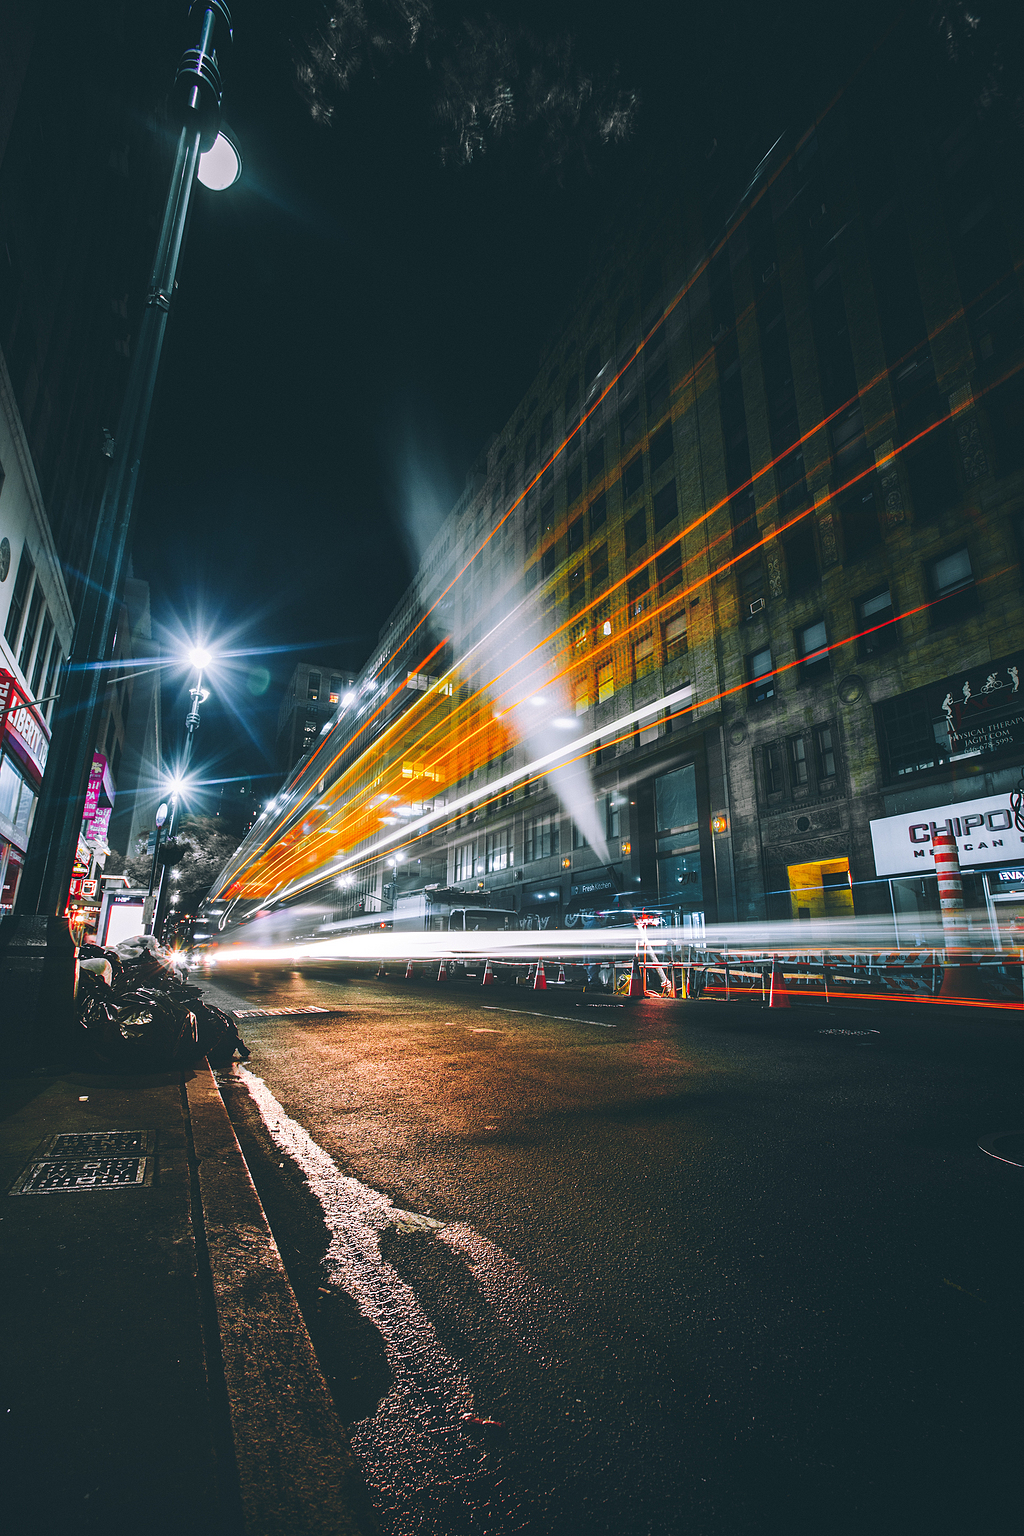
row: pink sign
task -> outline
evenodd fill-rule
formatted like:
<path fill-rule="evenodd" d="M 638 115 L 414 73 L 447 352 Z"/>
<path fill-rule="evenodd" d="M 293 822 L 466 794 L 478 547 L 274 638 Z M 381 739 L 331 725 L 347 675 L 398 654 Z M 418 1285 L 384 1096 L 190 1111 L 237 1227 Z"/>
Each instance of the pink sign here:
<path fill-rule="evenodd" d="M 106 759 L 103 754 L 96 752 L 91 766 L 83 813 L 83 818 L 87 821 L 91 821 L 96 814 L 103 781 Z"/>

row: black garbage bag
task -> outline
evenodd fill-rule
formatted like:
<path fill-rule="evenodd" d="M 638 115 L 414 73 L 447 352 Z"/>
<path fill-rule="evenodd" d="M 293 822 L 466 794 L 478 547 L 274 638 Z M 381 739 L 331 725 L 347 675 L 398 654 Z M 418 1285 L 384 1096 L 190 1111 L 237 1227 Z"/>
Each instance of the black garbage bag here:
<path fill-rule="evenodd" d="M 192 1008 L 172 995 L 152 987 L 136 987 L 132 991 L 105 998 L 96 994 L 90 984 L 89 990 L 95 993 L 90 1004 L 79 1014 L 91 1052 L 108 1068 L 122 1072 L 152 1072 L 187 1067 L 202 1056 L 197 1018 Z"/>
<path fill-rule="evenodd" d="M 201 998 L 191 1004 L 195 1011 L 198 1025 L 200 1050 L 212 1065 L 223 1065 L 232 1062 L 236 1051 L 243 1061 L 249 1059 L 250 1053 L 238 1031 L 236 1023 L 231 1016 L 214 1005 L 204 1002 Z"/>
<path fill-rule="evenodd" d="M 79 955 L 81 960 L 103 960 L 110 964 L 112 971 L 112 980 L 110 984 L 116 992 L 123 982 L 124 974 L 124 966 L 121 957 L 116 950 L 92 944 L 86 943 L 79 946 Z"/>

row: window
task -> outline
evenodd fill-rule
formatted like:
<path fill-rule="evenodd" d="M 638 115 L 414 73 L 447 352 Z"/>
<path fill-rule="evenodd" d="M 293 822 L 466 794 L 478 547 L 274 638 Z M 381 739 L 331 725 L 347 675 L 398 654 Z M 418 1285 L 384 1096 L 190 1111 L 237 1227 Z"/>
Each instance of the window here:
<path fill-rule="evenodd" d="M 784 777 L 782 753 L 778 744 L 769 744 L 763 748 L 763 764 L 765 791 L 769 795 L 778 794 L 784 790 Z"/>
<path fill-rule="evenodd" d="M 584 525 L 582 515 L 570 523 L 568 530 L 568 550 L 570 554 L 582 549 L 584 542 Z"/>
<path fill-rule="evenodd" d="M 1000 473 L 1007 473 L 1024 466 L 1024 378 L 1016 374 L 989 391 L 984 399 L 996 449 L 997 469 Z"/>
<path fill-rule="evenodd" d="M 968 616 L 977 610 L 978 603 L 971 560 L 967 548 L 960 548 L 930 563 L 927 568 L 928 584 L 933 600 L 930 615 L 933 625 L 947 624 Z"/>
<path fill-rule="evenodd" d="M 587 351 L 584 366 L 584 382 L 587 387 L 594 380 L 600 371 L 602 363 L 602 348 L 600 342 L 593 344 Z"/>
<path fill-rule="evenodd" d="M 623 469 L 622 476 L 623 496 L 625 501 L 629 499 L 643 488 L 644 479 L 643 468 L 643 454 L 637 454 Z"/>
<path fill-rule="evenodd" d="M 672 423 L 669 419 L 654 435 L 651 439 L 649 447 L 649 462 L 652 475 L 663 464 L 670 459 L 673 453 L 673 440 Z"/>
<path fill-rule="evenodd" d="M 24 846 L 28 838 L 29 828 L 35 797 L 30 786 L 23 776 L 15 760 L 5 752 L 0 759 L 0 813 L 12 827 L 17 841 Z"/>
<path fill-rule="evenodd" d="M 550 546 L 543 554 L 541 558 L 541 574 L 544 579 L 552 574 L 555 568 L 556 558 L 557 546 Z"/>
<path fill-rule="evenodd" d="M 598 702 L 602 703 L 611 698 L 615 691 L 614 664 L 610 662 L 599 668 L 597 676 L 598 690 Z"/>
<path fill-rule="evenodd" d="M 543 451 L 551 446 L 553 435 L 553 419 L 552 412 L 548 411 L 541 417 L 540 433 L 541 449 Z"/>
<path fill-rule="evenodd" d="M 555 515 L 555 509 L 554 496 L 552 495 L 540 506 L 540 521 L 542 530 L 545 534 L 551 531 L 554 527 Z"/>
<path fill-rule="evenodd" d="M 578 717 L 589 711 L 590 703 L 590 674 L 577 680 L 574 688 L 575 704 L 575 712 Z"/>
<path fill-rule="evenodd" d="M 748 672 L 752 686 L 753 703 L 765 702 L 775 696 L 773 661 L 770 648 L 766 647 L 748 656 Z"/>
<path fill-rule="evenodd" d="M 634 671 L 635 676 L 638 680 L 653 671 L 655 666 L 655 654 L 654 639 L 652 634 L 648 634 L 637 639 L 633 647 Z"/>
<path fill-rule="evenodd" d="M 40 688 L 49 649 L 53 627 L 52 622 L 48 613 L 44 613 L 43 619 L 30 688 L 31 696 L 34 700 L 41 697 Z"/>
<path fill-rule="evenodd" d="M 856 605 L 858 629 L 861 633 L 858 642 L 858 654 L 863 659 L 892 648 L 898 641 L 897 627 L 893 619 L 893 608 L 890 590 L 887 586 L 858 601 Z"/>
<path fill-rule="evenodd" d="M 606 836 L 610 838 L 616 838 L 620 836 L 620 829 L 621 809 L 625 802 L 624 797 L 614 793 L 607 796 L 605 802 Z"/>
<path fill-rule="evenodd" d="M 485 844 L 485 867 L 487 873 L 496 873 L 513 866 L 512 827 L 508 825 L 486 835 Z"/>
<path fill-rule="evenodd" d="M 606 495 L 602 493 L 591 504 L 589 511 L 590 528 L 591 536 L 605 524 L 607 515 L 607 504 Z"/>
<path fill-rule="evenodd" d="M 566 489 L 567 499 L 570 504 L 576 500 L 582 495 L 583 483 L 582 463 L 576 463 L 568 473 L 566 483 Z"/>
<path fill-rule="evenodd" d="M 335 704 L 339 702 L 342 682 L 341 678 L 337 676 L 332 676 L 330 680 L 329 702 Z"/>
<path fill-rule="evenodd" d="M 61 658 L 61 646 L 59 637 L 55 636 L 52 645 L 43 690 L 42 697 L 51 700 L 47 707 L 46 713 L 48 721 L 52 715 L 54 707 L 53 696 L 56 690 Z"/>
<path fill-rule="evenodd" d="M 789 593 L 791 597 L 797 597 L 814 588 L 820 581 L 815 551 L 813 533 L 809 519 L 805 519 L 783 539 L 789 582 Z"/>
<path fill-rule="evenodd" d="M 591 587 L 592 593 L 600 591 L 607 583 L 609 578 L 608 551 L 607 543 L 603 543 L 597 549 L 593 551 L 590 558 L 591 572 Z"/>
<path fill-rule="evenodd" d="M 527 516 L 525 524 L 525 550 L 528 555 L 535 548 L 538 536 L 538 522 L 535 510 Z"/>
<path fill-rule="evenodd" d="M 882 542 L 882 534 L 874 488 L 868 480 L 858 482 L 839 502 L 839 514 L 843 538 L 845 563 L 852 563 L 865 557 Z"/>
<path fill-rule="evenodd" d="M 798 787 L 807 785 L 808 779 L 808 771 L 805 741 L 803 737 L 790 738 L 789 745 L 790 764 L 793 784 Z"/>
<path fill-rule="evenodd" d="M 687 646 L 686 616 L 683 612 L 665 624 L 663 633 L 666 664 L 686 654 Z"/>
<path fill-rule="evenodd" d="M 576 850 L 588 848 L 589 844 L 584 834 L 574 820 L 571 825 L 572 850 Z"/>
<path fill-rule="evenodd" d="M 41 586 L 37 579 L 30 603 L 28 616 L 24 629 L 19 659 L 19 666 L 23 674 L 27 674 L 36 635 L 43 606 L 43 595 Z"/>
<path fill-rule="evenodd" d="M 628 582 L 628 599 L 630 618 L 640 617 L 647 607 L 649 584 L 649 568 L 644 568 L 640 573 Z"/>
<path fill-rule="evenodd" d="M 514 463 L 510 463 L 507 468 L 505 473 L 503 487 L 503 493 L 506 498 L 510 497 L 515 487 L 515 468 Z"/>
<path fill-rule="evenodd" d="M 635 395 L 623 404 L 620 410 L 620 428 L 621 446 L 624 450 L 632 446 L 639 438 L 642 428 L 642 422 L 639 396 Z M 623 379 L 620 383 L 620 392 L 622 387 Z"/>
<path fill-rule="evenodd" d="M 307 699 L 313 701 L 317 701 L 319 697 L 319 692 L 321 684 L 321 674 L 317 671 L 310 671 L 308 675 L 307 684 Z"/>
<path fill-rule="evenodd" d="M 568 580 L 570 608 L 574 610 L 583 604 L 586 598 L 586 588 L 584 567 L 582 563 L 570 571 Z"/>
<path fill-rule="evenodd" d="M 648 382 L 648 403 L 649 419 L 655 422 L 667 407 L 670 399 L 670 384 L 668 363 L 662 363 L 651 375 Z M 657 334 L 663 337 L 665 329 L 663 325 Z"/>
<path fill-rule="evenodd" d="M 580 397 L 580 382 L 577 374 L 567 383 L 564 396 L 564 406 L 566 418 L 568 418 L 577 405 Z"/>
<path fill-rule="evenodd" d="M 833 779 L 836 774 L 836 759 L 832 727 L 826 725 L 815 728 L 814 735 L 818 774 L 819 779 Z"/>
<path fill-rule="evenodd" d="M 926 521 L 935 519 L 958 502 L 960 493 L 957 473 L 951 450 L 948 428 L 941 424 L 904 452 L 903 460 L 912 498 L 915 520 Z"/>
<path fill-rule="evenodd" d="M 677 541 L 657 558 L 657 579 L 664 593 L 682 582 L 682 555 L 681 542 Z"/>
<path fill-rule="evenodd" d="M 652 502 L 655 528 L 658 532 L 676 517 L 678 508 L 677 503 L 676 485 L 673 478 L 654 495 Z"/>
<path fill-rule="evenodd" d="M 815 677 L 830 669 L 826 627 L 823 620 L 819 620 L 798 630 L 796 634 L 797 654 L 802 660 L 800 671 L 802 678 Z"/>
<path fill-rule="evenodd" d="M 525 444 L 525 451 L 524 464 L 527 469 L 533 464 L 537 456 L 537 439 L 536 434 L 530 434 L 527 438 Z"/>
<path fill-rule="evenodd" d="M 455 847 L 454 871 L 453 877 L 456 882 L 473 878 L 475 870 L 475 842 L 469 842 Z"/>
<path fill-rule="evenodd" d="M 10 603 L 5 629 L 5 639 L 13 652 L 18 638 L 31 582 L 34 575 L 34 565 L 27 548 L 23 547 Z"/>
<path fill-rule="evenodd" d="M 625 547 L 627 556 L 633 555 L 647 543 L 647 517 L 646 508 L 642 508 L 625 523 Z"/>
<path fill-rule="evenodd" d="M 557 854 L 559 850 L 558 824 L 550 814 L 526 818 L 524 825 L 524 862 L 530 862 Z"/>
<path fill-rule="evenodd" d="M 603 475 L 605 467 L 605 440 L 603 436 L 595 442 L 589 445 L 587 451 L 587 469 L 588 483 L 592 483 Z"/>

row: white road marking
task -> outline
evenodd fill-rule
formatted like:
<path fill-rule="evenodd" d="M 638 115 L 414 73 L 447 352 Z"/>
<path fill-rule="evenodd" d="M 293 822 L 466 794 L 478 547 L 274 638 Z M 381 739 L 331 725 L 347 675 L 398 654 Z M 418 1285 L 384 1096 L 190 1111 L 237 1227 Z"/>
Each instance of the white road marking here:
<path fill-rule="evenodd" d="M 590 1024 L 596 1027 L 609 1028 L 617 1028 L 616 1024 L 579 1018 L 578 1016 L 570 1016 L 550 1015 L 544 1012 L 518 1009 L 504 1008 L 497 1005 L 482 1005 L 489 1011 L 500 1011 L 548 1019 L 556 1019 L 576 1023 Z"/>
<path fill-rule="evenodd" d="M 566 1308 L 557 1293 L 539 1285 L 516 1260 L 464 1223 L 442 1223 L 395 1206 L 388 1197 L 344 1173 L 299 1123 L 289 1117 L 263 1081 L 243 1066 L 236 1068 L 276 1145 L 296 1162 L 321 1206 L 331 1239 L 324 1263 L 325 1287 L 344 1290 L 382 1337 L 391 1373 L 391 1384 L 373 1416 L 352 1426 L 350 1440 L 365 1476 L 396 1529 L 437 1530 L 422 1520 L 422 1501 L 432 1491 L 473 1487 L 480 1475 L 479 1448 L 459 1430 L 462 1416 L 476 1412 L 472 1388 L 462 1367 L 441 1344 L 414 1291 L 381 1255 L 380 1238 L 389 1226 L 401 1233 L 427 1231 L 467 1263 L 484 1299 L 521 1349 L 553 1365 L 550 1330 L 565 1328 Z"/>

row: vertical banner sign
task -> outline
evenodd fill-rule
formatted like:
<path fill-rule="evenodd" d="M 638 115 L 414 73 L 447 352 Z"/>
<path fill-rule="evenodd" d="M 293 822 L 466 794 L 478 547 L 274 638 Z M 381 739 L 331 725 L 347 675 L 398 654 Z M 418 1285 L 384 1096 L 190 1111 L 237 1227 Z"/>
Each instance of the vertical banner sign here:
<path fill-rule="evenodd" d="M 97 812 L 106 764 L 106 757 L 97 751 L 93 757 L 83 811 L 83 819 L 91 822 Z"/>

